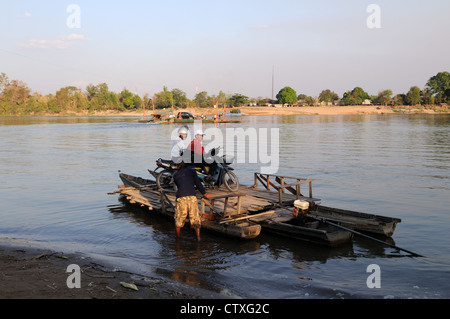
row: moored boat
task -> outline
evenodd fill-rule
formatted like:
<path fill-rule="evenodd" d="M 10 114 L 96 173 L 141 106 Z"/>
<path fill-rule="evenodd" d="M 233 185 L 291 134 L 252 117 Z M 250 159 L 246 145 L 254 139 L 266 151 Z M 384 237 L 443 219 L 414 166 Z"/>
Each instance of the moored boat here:
<path fill-rule="evenodd" d="M 397 224 L 401 222 L 401 219 L 378 215 L 370 214 L 335 208 L 319 205 L 317 205 L 307 213 L 314 217 L 338 224 L 354 230 L 366 233 L 388 236 L 389 237 L 393 236 Z"/>
<path fill-rule="evenodd" d="M 318 221 L 307 217 L 298 218 L 294 217 L 290 208 L 281 208 L 276 210 L 272 216 L 262 217 L 256 217 L 249 220 L 259 223 L 262 227 L 264 232 L 266 231 L 272 233 L 293 239 L 309 242 L 322 245 L 334 247 L 350 241 L 352 237 L 352 233 L 338 228 L 323 222 Z"/>

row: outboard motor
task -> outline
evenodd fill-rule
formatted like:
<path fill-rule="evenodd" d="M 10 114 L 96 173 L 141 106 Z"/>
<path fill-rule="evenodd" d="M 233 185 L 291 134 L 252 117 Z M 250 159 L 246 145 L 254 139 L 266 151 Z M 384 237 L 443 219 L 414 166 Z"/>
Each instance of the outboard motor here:
<path fill-rule="evenodd" d="M 300 200 L 296 200 L 294 203 L 293 216 L 296 217 L 302 216 L 306 216 L 307 212 L 308 212 L 310 207 L 310 203 L 307 201 Z"/>

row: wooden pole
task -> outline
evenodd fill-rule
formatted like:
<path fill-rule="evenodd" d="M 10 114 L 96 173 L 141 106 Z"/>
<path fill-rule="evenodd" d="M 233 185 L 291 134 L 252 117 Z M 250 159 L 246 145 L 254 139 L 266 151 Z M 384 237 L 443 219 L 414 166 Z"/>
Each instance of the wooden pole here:
<path fill-rule="evenodd" d="M 259 213 L 261 214 L 249 215 L 232 219 L 224 220 L 219 222 L 219 224 L 223 224 L 231 222 L 233 222 L 241 220 L 249 219 L 263 216 L 268 215 L 272 215 L 276 212 L 274 211 L 268 211 L 270 212 Z"/>
<path fill-rule="evenodd" d="M 404 251 L 410 254 L 415 257 L 423 257 L 423 256 L 408 250 L 399 247 L 385 242 L 381 240 L 372 237 L 361 233 L 349 228 L 330 222 L 324 219 L 315 217 L 310 215 L 307 215 L 311 218 L 315 220 L 323 222 L 336 227 L 350 232 L 355 234 L 372 240 L 381 243 L 390 247 Z"/>
<path fill-rule="evenodd" d="M 215 120 L 217 123 L 218 119 L 218 102 L 216 102 L 216 118 Z"/>

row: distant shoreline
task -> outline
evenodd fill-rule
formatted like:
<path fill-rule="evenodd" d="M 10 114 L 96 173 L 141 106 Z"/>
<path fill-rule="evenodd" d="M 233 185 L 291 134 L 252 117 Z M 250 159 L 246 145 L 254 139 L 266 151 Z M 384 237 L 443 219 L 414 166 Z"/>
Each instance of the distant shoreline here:
<path fill-rule="evenodd" d="M 276 116 L 299 115 L 344 115 L 375 114 L 446 114 L 450 113 L 450 109 L 448 105 L 439 106 L 435 105 L 431 106 L 392 106 L 357 105 L 352 106 L 314 106 L 292 107 L 268 107 L 248 106 L 238 107 L 233 109 L 239 109 L 242 115 L 252 116 Z M 22 115 L 25 116 L 52 116 L 56 117 L 81 116 L 96 117 L 94 116 L 107 117 L 150 117 L 154 110 L 119 111 L 107 110 L 108 111 L 86 112 L 82 112 L 78 113 L 72 112 L 53 114 Z M 173 111 L 175 115 L 180 111 L 184 111 L 189 112 L 197 116 L 203 115 L 209 117 L 213 117 L 216 113 L 221 114 L 224 112 L 230 112 L 233 108 L 221 108 L 217 111 L 213 108 L 186 108 Z M 155 113 L 164 111 L 158 108 Z"/>
<path fill-rule="evenodd" d="M 275 116 L 298 115 L 347 115 L 370 114 L 400 114 L 404 113 L 409 114 L 446 114 L 450 112 L 448 106 L 441 107 L 437 106 L 428 107 L 418 106 L 399 106 L 395 107 L 385 106 L 367 106 L 358 105 L 354 106 L 321 106 L 315 107 L 311 106 L 303 107 L 256 107 L 252 106 L 238 107 L 242 115 L 252 116 Z M 122 112 L 114 113 L 113 111 L 101 112 L 96 113 L 97 116 L 129 116 L 142 117 L 145 113 L 145 116 L 150 116 L 153 112 L 147 109 L 144 114 L 143 110 L 131 112 Z M 179 111 L 186 111 L 196 115 L 215 116 L 216 110 L 212 108 L 187 108 L 182 110 L 174 110 L 175 115 Z M 220 107 L 217 113 L 221 114 L 224 110 Z M 224 112 L 229 112 L 232 108 L 226 108 Z"/>

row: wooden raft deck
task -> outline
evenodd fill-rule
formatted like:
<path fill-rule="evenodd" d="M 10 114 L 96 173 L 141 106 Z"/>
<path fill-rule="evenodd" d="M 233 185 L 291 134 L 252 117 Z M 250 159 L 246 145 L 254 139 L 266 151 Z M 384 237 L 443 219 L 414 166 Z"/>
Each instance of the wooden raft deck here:
<path fill-rule="evenodd" d="M 306 200 L 312 202 L 317 202 L 321 200 L 315 198 L 302 196 L 297 190 L 295 195 L 284 190 L 288 188 L 292 188 L 292 184 L 285 184 L 285 186 L 276 190 L 271 190 L 266 187 L 260 189 L 256 183 L 252 186 L 241 185 L 239 191 L 235 193 L 231 193 L 225 187 L 210 189 L 207 190 L 212 197 L 211 203 L 198 194 L 199 202 L 199 208 L 202 214 L 211 214 L 211 205 L 216 213 L 216 218 L 222 218 L 237 217 L 250 214 L 252 215 L 282 206 L 293 206 L 294 201 L 298 199 Z M 135 184 L 127 182 L 128 185 L 121 185 L 113 193 L 124 195 L 130 203 L 138 204 L 151 210 L 155 210 L 169 214 L 173 214 L 176 199 L 174 190 L 158 189 L 154 181 L 140 178 L 134 178 L 138 179 Z M 279 187 L 269 181 L 272 187 Z M 309 183 L 311 180 L 305 180 Z"/>
<path fill-rule="evenodd" d="M 202 228 L 232 237 L 243 239 L 251 239 L 257 237 L 260 233 L 263 226 L 250 220 L 250 218 L 274 215 L 275 211 L 271 209 L 285 205 L 292 205 L 296 199 L 305 199 L 312 201 L 317 199 L 303 197 L 300 193 L 300 183 L 306 181 L 298 181 L 295 190 L 287 188 L 293 184 L 286 185 L 283 178 L 281 178 L 282 187 L 278 187 L 271 182 L 266 184 L 264 189 L 257 188 L 257 183 L 251 187 L 241 185 L 239 192 L 233 193 L 224 188 L 207 189 L 212 198 L 208 201 L 198 193 L 199 209 L 202 220 Z M 158 188 L 155 181 L 120 173 L 119 175 L 124 184 L 120 186 L 113 192 L 126 197 L 129 202 L 166 216 L 173 218 L 175 213 L 176 199 L 176 191 Z M 264 176 L 262 180 L 269 180 L 270 176 Z M 277 187 L 276 191 L 269 190 L 270 187 Z M 290 193 L 285 193 L 287 189 Z"/>

